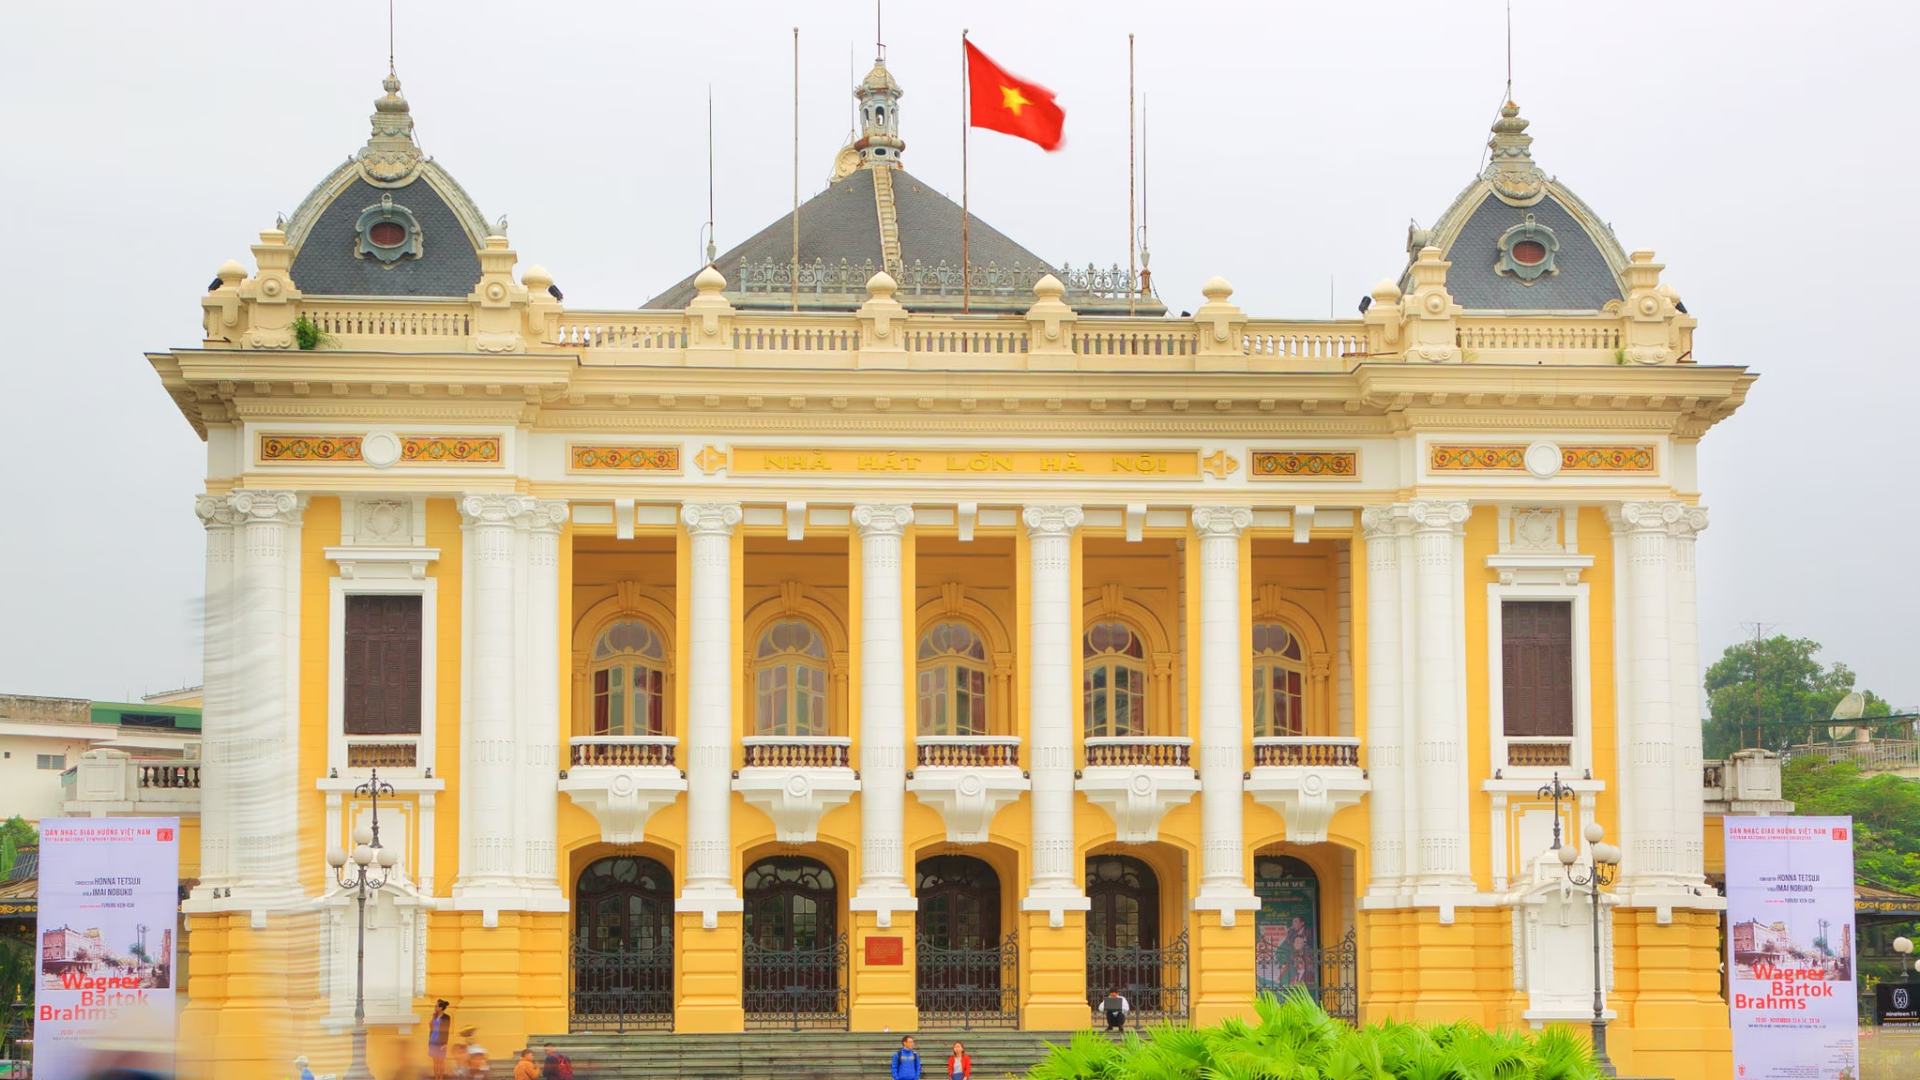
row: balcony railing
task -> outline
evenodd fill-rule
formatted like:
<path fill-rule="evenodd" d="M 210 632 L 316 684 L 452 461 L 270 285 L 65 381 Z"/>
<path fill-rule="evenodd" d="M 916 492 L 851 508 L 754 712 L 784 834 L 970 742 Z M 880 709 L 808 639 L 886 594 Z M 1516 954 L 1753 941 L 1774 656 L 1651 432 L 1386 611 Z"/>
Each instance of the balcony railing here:
<path fill-rule="evenodd" d="M 1259 737 L 1254 740 L 1254 766 L 1259 767 L 1337 767 L 1358 768 L 1360 742 L 1357 738 L 1341 737 L 1308 736 L 1304 737 Z"/>
<path fill-rule="evenodd" d="M 746 768 L 850 768 L 850 739 L 838 736 L 757 736 L 744 738 Z"/>
<path fill-rule="evenodd" d="M 965 767 L 969 768 L 1017 767 L 1020 739 L 1012 736 L 923 736 L 917 739 L 917 768 Z"/>
<path fill-rule="evenodd" d="M 387 769 L 416 767 L 418 748 L 414 742 L 350 742 L 347 746 L 347 764 L 349 768 Z"/>
<path fill-rule="evenodd" d="M 637 767 L 676 767 L 677 738 L 666 736 L 615 736 L 597 735 L 573 737 L 570 741 L 570 761 L 573 768 L 600 767 L 632 768 Z"/>
<path fill-rule="evenodd" d="M 1511 739 L 1507 740 L 1507 763 L 1509 767 L 1561 768 L 1570 767 L 1572 763 L 1573 740 L 1569 738 L 1539 738 Z"/>
<path fill-rule="evenodd" d="M 1191 767 L 1191 739 L 1183 737 L 1145 736 L 1125 736 L 1121 737 L 1088 737 L 1085 742 L 1086 767 Z"/>
<path fill-rule="evenodd" d="M 201 785 L 200 765 L 196 763 L 162 762 L 136 762 L 138 787 L 145 789 L 199 789 Z"/>
<path fill-rule="evenodd" d="M 1783 762 L 1802 757 L 1810 757 L 1829 762 L 1846 762 L 1856 765 L 1864 771 L 1886 771 L 1920 768 L 1920 740 L 1908 739 L 1876 739 L 1866 742 L 1852 742 L 1818 745 L 1789 747 L 1782 752 Z"/>

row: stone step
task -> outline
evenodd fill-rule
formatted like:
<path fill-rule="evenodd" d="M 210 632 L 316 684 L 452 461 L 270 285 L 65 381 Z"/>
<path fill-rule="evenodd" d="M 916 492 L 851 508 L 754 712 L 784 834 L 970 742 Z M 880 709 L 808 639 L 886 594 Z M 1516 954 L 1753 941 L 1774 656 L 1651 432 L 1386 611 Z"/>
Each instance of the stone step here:
<path fill-rule="evenodd" d="M 726 1033 L 722 1034 L 624 1033 L 587 1032 L 562 1035 L 536 1035 L 530 1040 L 536 1051 L 549 1042 L 572 1059 L 582 1080 L 815 1080 L 854 1080 L 886 1076 L 888 1062 L 899 1045 L 899 1036 L 887 1033 L 828 1031 Z M 914 1032 L 929 1077 L 937 1077 L 953 1042 L 964 1042 L 974 1059 L 976 1076 L 995 1077 L 1021 1073 L 1043 1057 L 1048 1043 L 1071 1039 L 1071 1032 L 1009 1031 L 928 1031 Z M 494 1076 L 510 1077 L 512 1060 L 492 1062 Z"/>

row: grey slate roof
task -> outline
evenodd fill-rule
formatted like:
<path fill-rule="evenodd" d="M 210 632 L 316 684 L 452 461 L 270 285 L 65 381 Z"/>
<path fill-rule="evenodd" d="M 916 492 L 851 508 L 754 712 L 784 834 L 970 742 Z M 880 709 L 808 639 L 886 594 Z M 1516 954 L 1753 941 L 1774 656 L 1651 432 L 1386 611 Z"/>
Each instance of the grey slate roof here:
<path fill-rule="evenodd" d="M 1598 310 L 1610 301 L 1623 299 L 1618 279 L 1598 243 L 1551 192 L 1530 208 L 1510 206 L 1490 191 L 1486 192 L 1444 255 L 1452 264 L 1445 284 L 1457 303 L 1467 309 L 1518 310 Z M 1553 232 L 1560 245 L 1554 258 L 1558 273 L 1544 275 L 1529 285 L 1513 276 L 1494 273 L 1499 256 L 1498 240 L 1507 229 L 1523 222 L 1528 213 Z"/>
<path fill-rule="evenodd" d="M 324 209 L 305 237 L 290 269 L 297 288 L 306 294 L 383 296 L 396 295 L 456 297 L 469 295 L 481 274 L 474 244 L 455 213 L 418 172 L 412 182 L 400 188 L 383 189 L 358 178 Z M 402 260 L 389 267 L 374 259 L 355 257 L 355 225 L 362 211 L 379 203 L 382 195 L 391 195 L 395 203 L 413 212 L 423 235 L 423 257 Z"/>
<path fill-rule="evenodd" d="M 871 263 L 877 270 L 884 262 L 872 169 L 861 168 L 803 203 L 800 209 L 800 262 L 807 265 L 819 260 L 829 265 Z M 906 265 L 945 263 L 955 267 L 961 263 L 960 206 L 902 169 L 893 171 L 893 188 L 902 259 Z M 792 213 L 786 214 L 716 259 L 715 268 L 728 280 L 730 297 L 740 281 L 740 264 L 770 261 L 784 267 L 792 260 Z M 1052 267 L 974 215 L 969 228 L 969 261 L 973 266 Z M 692 281 L 698 270 L 642 305 L 647 308 L 682 309 L 697 294 Z M 803 292 L 801 307 L 849 308 L 861 301 L 811 304 Z M 897 298 L 910 309 L 916 306 L 915 298 L 904 291 Z M 774 298 L 784 307 L 784 294 Z M 1022 297 L 1022 308 L 1032 300 Z"/>

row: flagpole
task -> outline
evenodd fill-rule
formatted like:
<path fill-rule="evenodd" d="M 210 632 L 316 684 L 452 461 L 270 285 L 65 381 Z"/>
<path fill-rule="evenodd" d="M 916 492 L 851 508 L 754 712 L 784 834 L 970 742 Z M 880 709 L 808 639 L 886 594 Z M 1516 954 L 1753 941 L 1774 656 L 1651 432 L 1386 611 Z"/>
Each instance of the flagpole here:
<path fill-rule="evenodd" d="M 799 133 L 800 127 L 798 26 L 793 27 L 793 159 L 792 214 L 790 278 L 790 296 L 791 310 L 798 312 L 798 279 L 800 232 L 799 193 Z"/>
<path fill-rule="evenodd" d="M 968 180 L 968 157 L 970 92 L 969 73 L 970 67 L 966 50 L 968 31 L 962 28 L 962 83 L 961 106 L 962 148 L 962 220 L 961 225 L 963 314 L 970 312 L 970 218 Z"/>
<path fill-rule="evenodd" d="M 1135 208 L 1135 127 L 1134 34 L 1130 32 L 1128 38 L 1129 165 L 1128 172 L 1129 197 L 1127 250 L 1129 258 L 1129 274 L 1127 284 L 1130 315 L 1136 313 L 1137 288 L 1135 247 L 1136 237 Z"/>

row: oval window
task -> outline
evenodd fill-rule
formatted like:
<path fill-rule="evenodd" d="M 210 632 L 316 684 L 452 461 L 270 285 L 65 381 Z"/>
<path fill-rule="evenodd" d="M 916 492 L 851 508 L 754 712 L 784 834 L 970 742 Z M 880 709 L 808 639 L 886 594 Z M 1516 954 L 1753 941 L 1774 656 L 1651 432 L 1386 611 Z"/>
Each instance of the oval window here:
<path fill-rule="evenodd" d="M 1530 266 L 1537 265 L 1544 261 L 1547 255 L 1546 245 L 1536 240 L 1520 240 L 1511 246 L 1511 257 L 1517 263 Z"/>
<path fill-rule="evenodd" d="M 404 243 L 407 237 L 407 229 L 399 223 L 390 221 L 381 221 L 371 225 L 368 230 L 368 237 L 371 242 L 382 247 L 394 247 Z"/>

